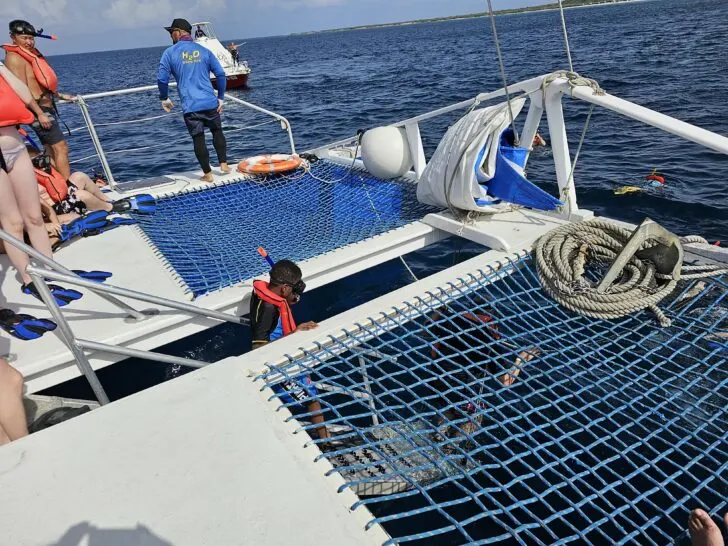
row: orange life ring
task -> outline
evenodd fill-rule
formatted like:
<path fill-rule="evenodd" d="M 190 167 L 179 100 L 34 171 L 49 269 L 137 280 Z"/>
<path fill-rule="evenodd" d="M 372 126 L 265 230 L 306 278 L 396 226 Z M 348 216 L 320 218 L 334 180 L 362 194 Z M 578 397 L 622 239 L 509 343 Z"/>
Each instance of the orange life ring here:
<path fill-rule="evenodd" d="M 664 177 L 661 176 L 656 174 L 651 174 L 644 177 L 649 181 L 655 181 L 659 183 L 664 185 L 665 181 Z"/>
<path fill-rule="evenodd" d="M 262 155 L 249 158 L 242 161 L 238 164 L 237 170 L 242 173 L 255 174 L 264 174 L 288 172 L 296 169 L 303 164 L 303 160 L 297 155 L 275 154 L 269 154 L 267 155 Z"/>

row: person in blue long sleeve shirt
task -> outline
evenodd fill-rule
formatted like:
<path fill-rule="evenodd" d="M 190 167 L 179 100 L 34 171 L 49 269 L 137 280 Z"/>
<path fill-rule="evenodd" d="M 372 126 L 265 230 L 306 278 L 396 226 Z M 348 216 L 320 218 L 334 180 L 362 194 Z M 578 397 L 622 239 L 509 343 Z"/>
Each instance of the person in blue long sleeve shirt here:
<path fill-rule="evenodd" d="M 193 141 L 195 154 L 203 172 L 202 181 L 212 182 L 213 178 L 209 155 L 204 136 L 205 126 L 211 131 L 215 150 L 223 173 L 228 173 L 232 170 L 227 164 L 226 141 L 223 131 L 220 114 L 222 110 L 226 84 L 226 78 L 223 68 L 212 52 L 194 42 L 191 33 L 192 27 L 186 19 L 174 19 L 170 27 L 164 27 L 170 34 L 174 45 L 165 50 L 160 61 L 158 76 L 158 86 L 163 109 L 169 112 L 174 106 L 168 95 L 168 86 L 171 73 L 177 82 L 183 110 L 185 123 Z M 217 95 L 210 80 L 210 71 L 216 76 L 217 86 Z"/>

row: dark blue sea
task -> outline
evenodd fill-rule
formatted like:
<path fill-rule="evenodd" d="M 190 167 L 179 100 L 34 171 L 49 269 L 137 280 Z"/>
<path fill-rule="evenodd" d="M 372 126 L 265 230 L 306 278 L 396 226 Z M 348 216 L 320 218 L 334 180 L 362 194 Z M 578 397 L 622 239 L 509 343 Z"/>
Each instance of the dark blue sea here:
<path fill-rule="evenodd" d="M 241 52 L 253 68 L 249 88 L 232 94 L 285 115 L 291 122 L 299 151 L 354 134 L 358 130 L 392 122 L 469 98 L 502 84 L 488 19 L 465 20 L 366 30 L 248 40 Z M 722 134 L 728 134 L 726 95 L 728 60 L 728 0 L 665 0 L 566 10 L 575 70 L 596 80 L 611 93 Z M 728 241 L 727 158 L 601 109 L 596 108 L 576 173 L 579 205 L 601 214 L 639 223 L 647 215 L 680 234 L 699 233 L 711 240 Z M 133 180 L 197 167 L 180 114 L 135 124 L 113 125 L 103 124 L 162 115 L 156 92 L 90 101 L 91 112 L 118 180 Z M 60 56 L 51 58 L 65 92 L 85 93 L 156 84 L 156 68 L 164 47 Z M 568 67 L 557 11 L 498 17 L 497 21 L 508 78 L 512 82 Z M 308 293 L 296 310 L 299 320 L 323 320 L 412 281 L 400 261 L 392 261 Z M 230 105 L 224 117 L 231 157 L 238 158 L 265 152 L 286 151 L 286 134 L 275 124 L 247 128 L 267 121 L 266 117 Z M 248 351 L 250 342 L 246 328 L 223 325 L 159 350 L 211 362 Z M 100 377 L 111 398 L 117 399 L 185 372 L 181 369 L 130 359 L 101 371 Z M 455 238 L 406 257 L 418 277 L 426 276 L 483 251 L 482 247 Z M 548 150 L 535 152 L 529 165 L 529 178 L 555 193 L 556 188 Z M 658 191 L 616 197 L 615 187 L 634 184 L 656 168 L 666 176 L 666 187 Z M 95 161 L 82 159 L 93 153 L 88 137 L 79 129 L 69 142 L 76 168 L 99 168 Z M 588 108 L 568 101 L 565 106 L 573 152 L 577 145 Z M 457 118 L 451 115 L 422 125 L 427 153 L 432 153 L 445 129 Z M 84 379 L 52 389 L 57 394 L 92 397 Z M 62 106 L 61 115 L 72 130 L 83 125 L 74 106 Z M 222 36 L 223 40 L 247 41 L 242 36 Z"/>

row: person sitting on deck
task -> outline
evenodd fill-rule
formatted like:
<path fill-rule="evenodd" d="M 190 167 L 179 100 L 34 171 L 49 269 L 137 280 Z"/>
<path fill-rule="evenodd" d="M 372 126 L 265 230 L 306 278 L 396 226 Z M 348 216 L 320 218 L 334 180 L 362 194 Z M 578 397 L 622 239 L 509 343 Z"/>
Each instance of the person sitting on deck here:
<path fill-rule="evenodd" d="M 299 302 L 305 287 L 300 268 L 290 260 L 279 260 L 270 271 L 270 282 L 259 280 L 254 282 L 250 305 L 250 325 L 252 332 L 252 346 L 253 350 L 295 332 L 311 330 L 319 326 L 314 322 L 306 322 L 296 326 L 290 306 Z M 284 403 L 303 405 L 308 413 L 312 414 L 311 421 L 315 424 L 322 424 L 324 420 L 320 402 L 312 398 L 318 394 L 308 375 L 299 375 L 272 387 Z M 316 430 L 320 439 L 330 438 L 326 426 L 320 426 Z"/>
<path fill-rule="evenodd" d="M 195 33 L 195 38 L 207 37 L 205 36 L 207 36 L 203 29 L 198 24 Z"/>
<path fill-rule="evenodd" d="M 31 145 L 26 147 L 32 160 L 36 178 L 41 191 L 42 202 L 51 207 L 60 218 L 62 224 L 84 214 L 87 210 L 102 210 L 112 212 L 113 204 L 93 181 L 84 173 L 76 171 L 71 174 L 69 180 L 64 178 L 47 155 L 41 153 Z"/>
<path fill-rule="evenodd" d="M 0 359 L 0 446 L 28 435 L 25 409 L 22 401 L 24 377 L 4 359 Z"/>
<path fill-rule="evenodd" d="M 726 542 L 721 530 L 708 513 L 701 509 L 696 509 L 691 511 L 688 521 L 688 525 L 692 546 L 725 546 Z M 728 512 L 723 516 L 724 533 L 728 533 Z"/>
<path fill-rule="evenodd" d="M 504 341 L 492 316 L 483 309 L 473 313 L 464 313 L 456 314 L 443 310 L 431 316 L 435 324 L 430 333 L 438 340 L 432 346 L 431 355 L 436 367 L 438 378 L 431 385 L 441 396 L 446 408 L 443 412 L 438 426 L 451 421 L 468 417 L 470 421 L 458 426 L 465 434 L 472 434 L 479 425 L 478 401 L 474 400 L 482 389 L 488 374 L 495 375 L 498 382 L 504 387 L 509 387 L 514 384 L 524 365 L 540 353 L 536 346 L 519 351 L 512 366 L 506 371 L 501 362 L 514 352 L 514 346 Z"/>

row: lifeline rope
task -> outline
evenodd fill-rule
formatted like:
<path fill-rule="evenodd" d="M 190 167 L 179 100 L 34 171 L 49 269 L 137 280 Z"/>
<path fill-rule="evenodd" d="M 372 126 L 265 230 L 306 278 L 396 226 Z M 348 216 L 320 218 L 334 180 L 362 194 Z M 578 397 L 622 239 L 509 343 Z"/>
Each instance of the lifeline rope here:
<path fill-rule="evenodd" d="M 672 293 L 678 283 L 671 276 L 658 274 L 652 261 L 644 261 L 634 255 L 624 269 L 620 278 L 603 294 L 597 293 L 597 284 L 585 277 L 585 268 L 589 259 L 594 263 L 608 263 L 616 258 L 632 234 L 629 230 L 604 220 L 596 219 L 579 223 L 567 224 L 550 232 L 539 239 L 534 248 L 539 279 L 546 292 L 556 301 L 571 311 L 594 318 L 607 319 L 619 318 L 648 308 L 655 314 L 663 327 L 669 327 L 671 322 L 657 306 L 659 302 Z M 728 268 L 721 266 L 682 266 L 681 279 L 693 279 L 719 275 L 728 273 Z M 681 238 L 682 244 L 707 243 L 703 238 L 695 236 Z M 652 247 L 656 244 L 648 241 L 642 246 L 641 250 Z"/>

